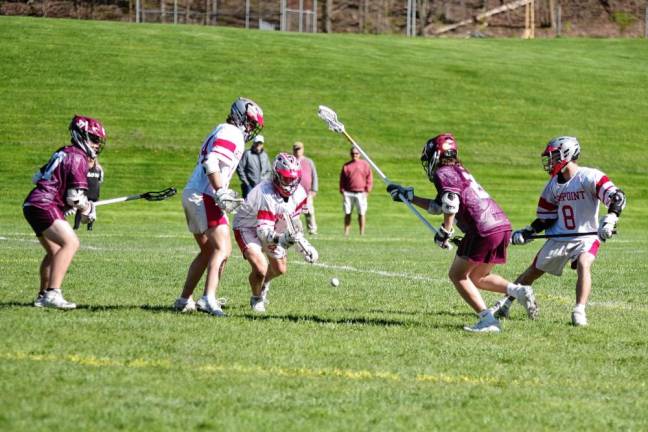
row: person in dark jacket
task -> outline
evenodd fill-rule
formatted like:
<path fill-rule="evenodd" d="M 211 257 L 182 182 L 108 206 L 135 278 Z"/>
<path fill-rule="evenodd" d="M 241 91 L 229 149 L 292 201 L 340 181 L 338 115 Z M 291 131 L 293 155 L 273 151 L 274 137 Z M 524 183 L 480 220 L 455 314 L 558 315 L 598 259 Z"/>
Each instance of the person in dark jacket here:
<path fill-rule="evenodd" d="M 254 139 L 252 146 L 245 151 L 237 167 L 237 173 L 241 182 L 242 196 L 246 198 L 250 190 L 262 181 L 271 178 L 271 167 L 269 158 L 267 153 L 264 149 L 264 137 L 258 134 Z"/>

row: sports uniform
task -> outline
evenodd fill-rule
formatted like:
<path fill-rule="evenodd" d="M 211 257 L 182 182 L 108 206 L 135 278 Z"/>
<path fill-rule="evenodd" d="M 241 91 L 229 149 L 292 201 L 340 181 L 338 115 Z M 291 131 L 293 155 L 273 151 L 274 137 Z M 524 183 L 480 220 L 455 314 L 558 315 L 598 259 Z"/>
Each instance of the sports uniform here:
<path fill-rule="evenodd" d="M 231 178 L 237 167 L 244 150 L 245 142 L 243 132 L 237 127 L 231 124 L 225 123 L 216 127 L 205 140 L 201 149 L 196 166 L 188 182 L 183 191 L 183 206 L 189 231 L 195 234 L 204 233 L 207 229 L 223 224 L 228 224 L 227 216 L 214 200 L 216 192 L 210 183 L 204 167 L 205 160 L 210 157 L 217 161 L 224 189 L 228 189 Z"/>

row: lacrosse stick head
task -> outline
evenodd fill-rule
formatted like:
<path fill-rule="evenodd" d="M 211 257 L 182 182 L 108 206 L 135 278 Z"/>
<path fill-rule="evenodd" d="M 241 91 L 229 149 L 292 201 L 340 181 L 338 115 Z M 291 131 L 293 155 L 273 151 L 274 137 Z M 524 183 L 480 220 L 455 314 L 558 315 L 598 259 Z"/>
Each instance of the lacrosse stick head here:
<path fill-rule="evenodd" d="M 167 199 L 175 195 L 177 191 L 174 187 L 170 187 L 161 191 L 153 192 L 149 192 L 142 194 L 142 198 L 148 201 L 159 201 Z"/>
<path fill-rule="evenodd" d="M 337 115 L 335 111 L 330 108 L 320 104 L 318 111 L 318 116 L 325 122 L 326 122 L 329 129 L 337 133 L 344 133 L 345 129 L 344 124 L 337 119 Z"/>

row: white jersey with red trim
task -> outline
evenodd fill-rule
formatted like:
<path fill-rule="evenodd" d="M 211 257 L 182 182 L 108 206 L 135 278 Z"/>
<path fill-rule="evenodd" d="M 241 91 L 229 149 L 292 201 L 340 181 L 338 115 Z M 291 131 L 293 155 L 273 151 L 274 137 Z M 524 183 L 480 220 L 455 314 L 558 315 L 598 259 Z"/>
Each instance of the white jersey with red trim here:
<path fill-rule="evenodd" d="M 245 143 L 244 136 L 241 130 L 235 126 L 228 123 L 224 123 L 217 126 L 204 141 L 198 159 L 197 164 L 185 188 L 189 189 L 215 197 L 215 191 L 211 185 L 203 167 L 203 163 L 208 156 L 213 153 L 216 157 L 219 163 L 220 176 L 223 183 L 223 188 L 228 188 L 233 174 L 236 170 L 245 148 Z"/>
<path fill-rule="evenodd" d="M 546 230 L 546 234 L 552 235 L 559 234 L 572 234 L 598 231 L 599 200 L 608 208 L 610 204 L 610 196 L 618 189 L 603 172 L 593 168 L 579 167 L 574 176 L 566 183 L 558 183 L 558 176 L 554 176 L 546 185 L 538 202 L 537 215 L 539 219 L 549 220 L 558 219 L 553 225 Z M 574 241 L 573 237 L 556 238 L 561 241 Z"/>
<path fill-rule="evenodd" d="M 292 218 L 297 218 L 302 212 L 307 204 L 308 195 L 303 187 L 299 185 L 294 193 L 286 200 L 277 192 L 275 187 L 271 180 L 265 180 L 251 190 L 248 195 L 245 201 L 238 209 L 233 224 L 234 229 L 250 228 L 257 229 L 263 226 L 268 226 L 274 229 L 275 232 L 280 234 L 286 231 L 286 227 L 282 215 L 287 212 Z"/>

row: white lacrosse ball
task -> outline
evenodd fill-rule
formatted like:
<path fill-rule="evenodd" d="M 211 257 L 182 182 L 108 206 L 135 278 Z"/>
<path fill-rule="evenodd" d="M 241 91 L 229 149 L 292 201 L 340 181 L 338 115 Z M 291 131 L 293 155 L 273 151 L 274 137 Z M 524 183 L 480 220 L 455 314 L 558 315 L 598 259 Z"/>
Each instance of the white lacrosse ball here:
<path fill-rule="evenodd" d="M 335 277 L 334 277 L 330 279 L 330 283 L 332 287 L 338 287 L 340 283 L 339 279 Z"/>

